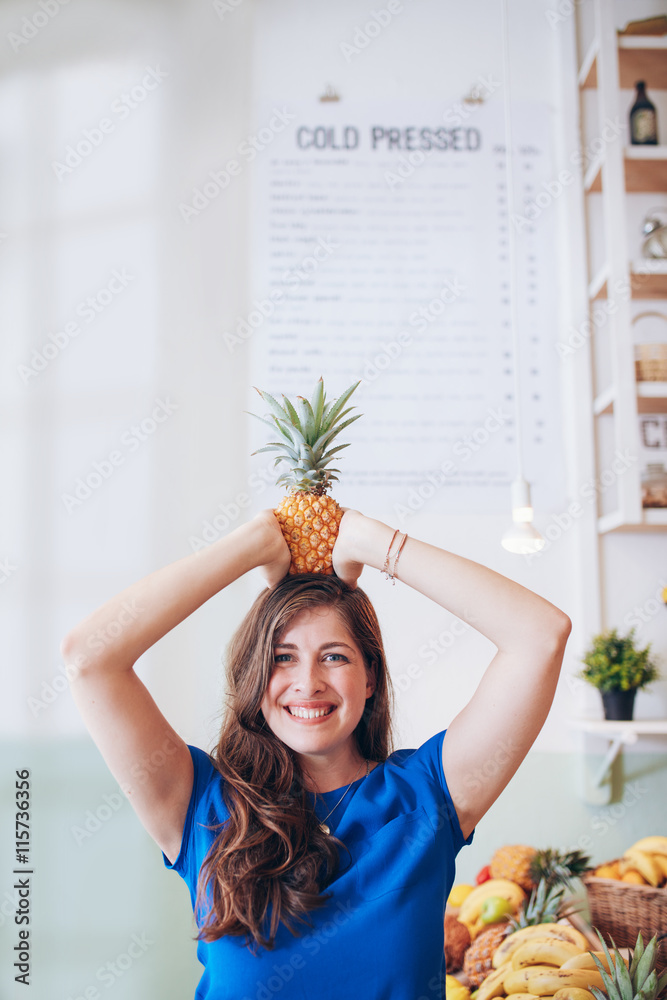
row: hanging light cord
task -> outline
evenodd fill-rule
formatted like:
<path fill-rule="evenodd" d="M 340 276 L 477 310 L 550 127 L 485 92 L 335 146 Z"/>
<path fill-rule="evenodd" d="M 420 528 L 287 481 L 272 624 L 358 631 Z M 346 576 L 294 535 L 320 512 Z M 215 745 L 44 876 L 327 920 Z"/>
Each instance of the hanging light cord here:
<path fill-rule="evenodd" d="M 514 213 L 514 201 L 513 156 L 510 87 L 509 41 L 507 0 L 501 0 L 503 48 L 503 68 L 506 172 L 507 202 L 507 215 L 510 285 L 510 309 L 514 362 L 515 430 L 518 470 L 518 478 L 523 478 L 520 376 L 517 295 L 517 260 L 515 235 L 512 220 Z"/>

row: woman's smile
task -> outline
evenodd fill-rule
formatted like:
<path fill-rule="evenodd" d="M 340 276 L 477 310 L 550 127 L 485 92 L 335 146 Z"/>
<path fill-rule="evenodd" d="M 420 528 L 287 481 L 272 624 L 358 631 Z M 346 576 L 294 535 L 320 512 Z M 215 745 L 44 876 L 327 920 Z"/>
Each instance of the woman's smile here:
<path fill-rule="evenodd" d="M 329 607 L 302 610 L 276 638 L 272 673 L 261 706 L 266 722 L 277 736 L 299 754 L 337 755 L 345 748 L 343 756 L 349 758 L 349 751 L 355 748 L 353 733 L 362 716 L 367 698 L 374 692 L 361 650 L 335 610 Z"/>

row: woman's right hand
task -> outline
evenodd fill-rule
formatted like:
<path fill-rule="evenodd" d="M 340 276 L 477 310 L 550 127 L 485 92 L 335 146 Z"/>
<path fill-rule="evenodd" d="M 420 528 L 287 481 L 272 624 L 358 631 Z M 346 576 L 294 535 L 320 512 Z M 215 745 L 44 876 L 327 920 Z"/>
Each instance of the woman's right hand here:
<path fill-rule="evenodd" d="M 260 539 L 262 559 L 258 566 L 270 589 L 274 587 L 288 574 L 291 560 L 291 554 L 277 519 L 272 509 L 263 509 L 251 520 L 261 532 Z"/>

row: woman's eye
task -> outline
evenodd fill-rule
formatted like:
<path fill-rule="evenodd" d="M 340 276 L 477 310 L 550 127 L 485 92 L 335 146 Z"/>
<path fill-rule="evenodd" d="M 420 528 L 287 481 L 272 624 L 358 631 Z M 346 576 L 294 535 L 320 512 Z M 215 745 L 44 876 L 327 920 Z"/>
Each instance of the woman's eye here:
<path fill-rule="evenodd" d="M 333 658 L 338 661 L 346 661 L 347 659 L 343 654 L 333 653 L 327 655 L 326 659 Z"/>
<path fill-rule="evenodd" d="M 290 654 L 275 654 L 274 658 L 274 662 L 278 663 L 283 662 L 290 659 Z"/>

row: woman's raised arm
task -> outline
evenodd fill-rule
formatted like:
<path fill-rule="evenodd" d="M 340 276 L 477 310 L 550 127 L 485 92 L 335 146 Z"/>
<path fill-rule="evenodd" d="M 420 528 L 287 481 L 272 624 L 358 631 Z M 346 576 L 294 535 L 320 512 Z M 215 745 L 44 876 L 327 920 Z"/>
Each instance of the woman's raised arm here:
<path fill-rule="evenodd" d="M 151 836 L 173 863 L 178 853 L 193 780 L 192 763 L 187 745 L 169 724 L 133 668 L 138 657 L 223 588 L 253 568 L 261 566 L 269 584 L 275 584 L 288 572 L 290 555 L 273 512 L 264 511 L 207 548 L 145 576 L 94 611 L 68 633 L 61 646 L 74 700 L 92 737 L 113 774 Z"/>
<path fill-rule="evenodd" d="M 539 733 L 551 707 L 571 626 L 570 618 L 550 602 L 512 580 L 476 562 L 410 537 L 402 549 L 396 577 L 477 629 L 498 647 L 472 699 L 450 724 L 443 745 L 443 767 L 463 832 L 466 838 L 513 776 Z M 353 585 L 364 564 L 381 570 L 394 532 L 389 526 L 354 511 L 345 512 L 334 552 L 334 567 L 338 575 Z"/>

